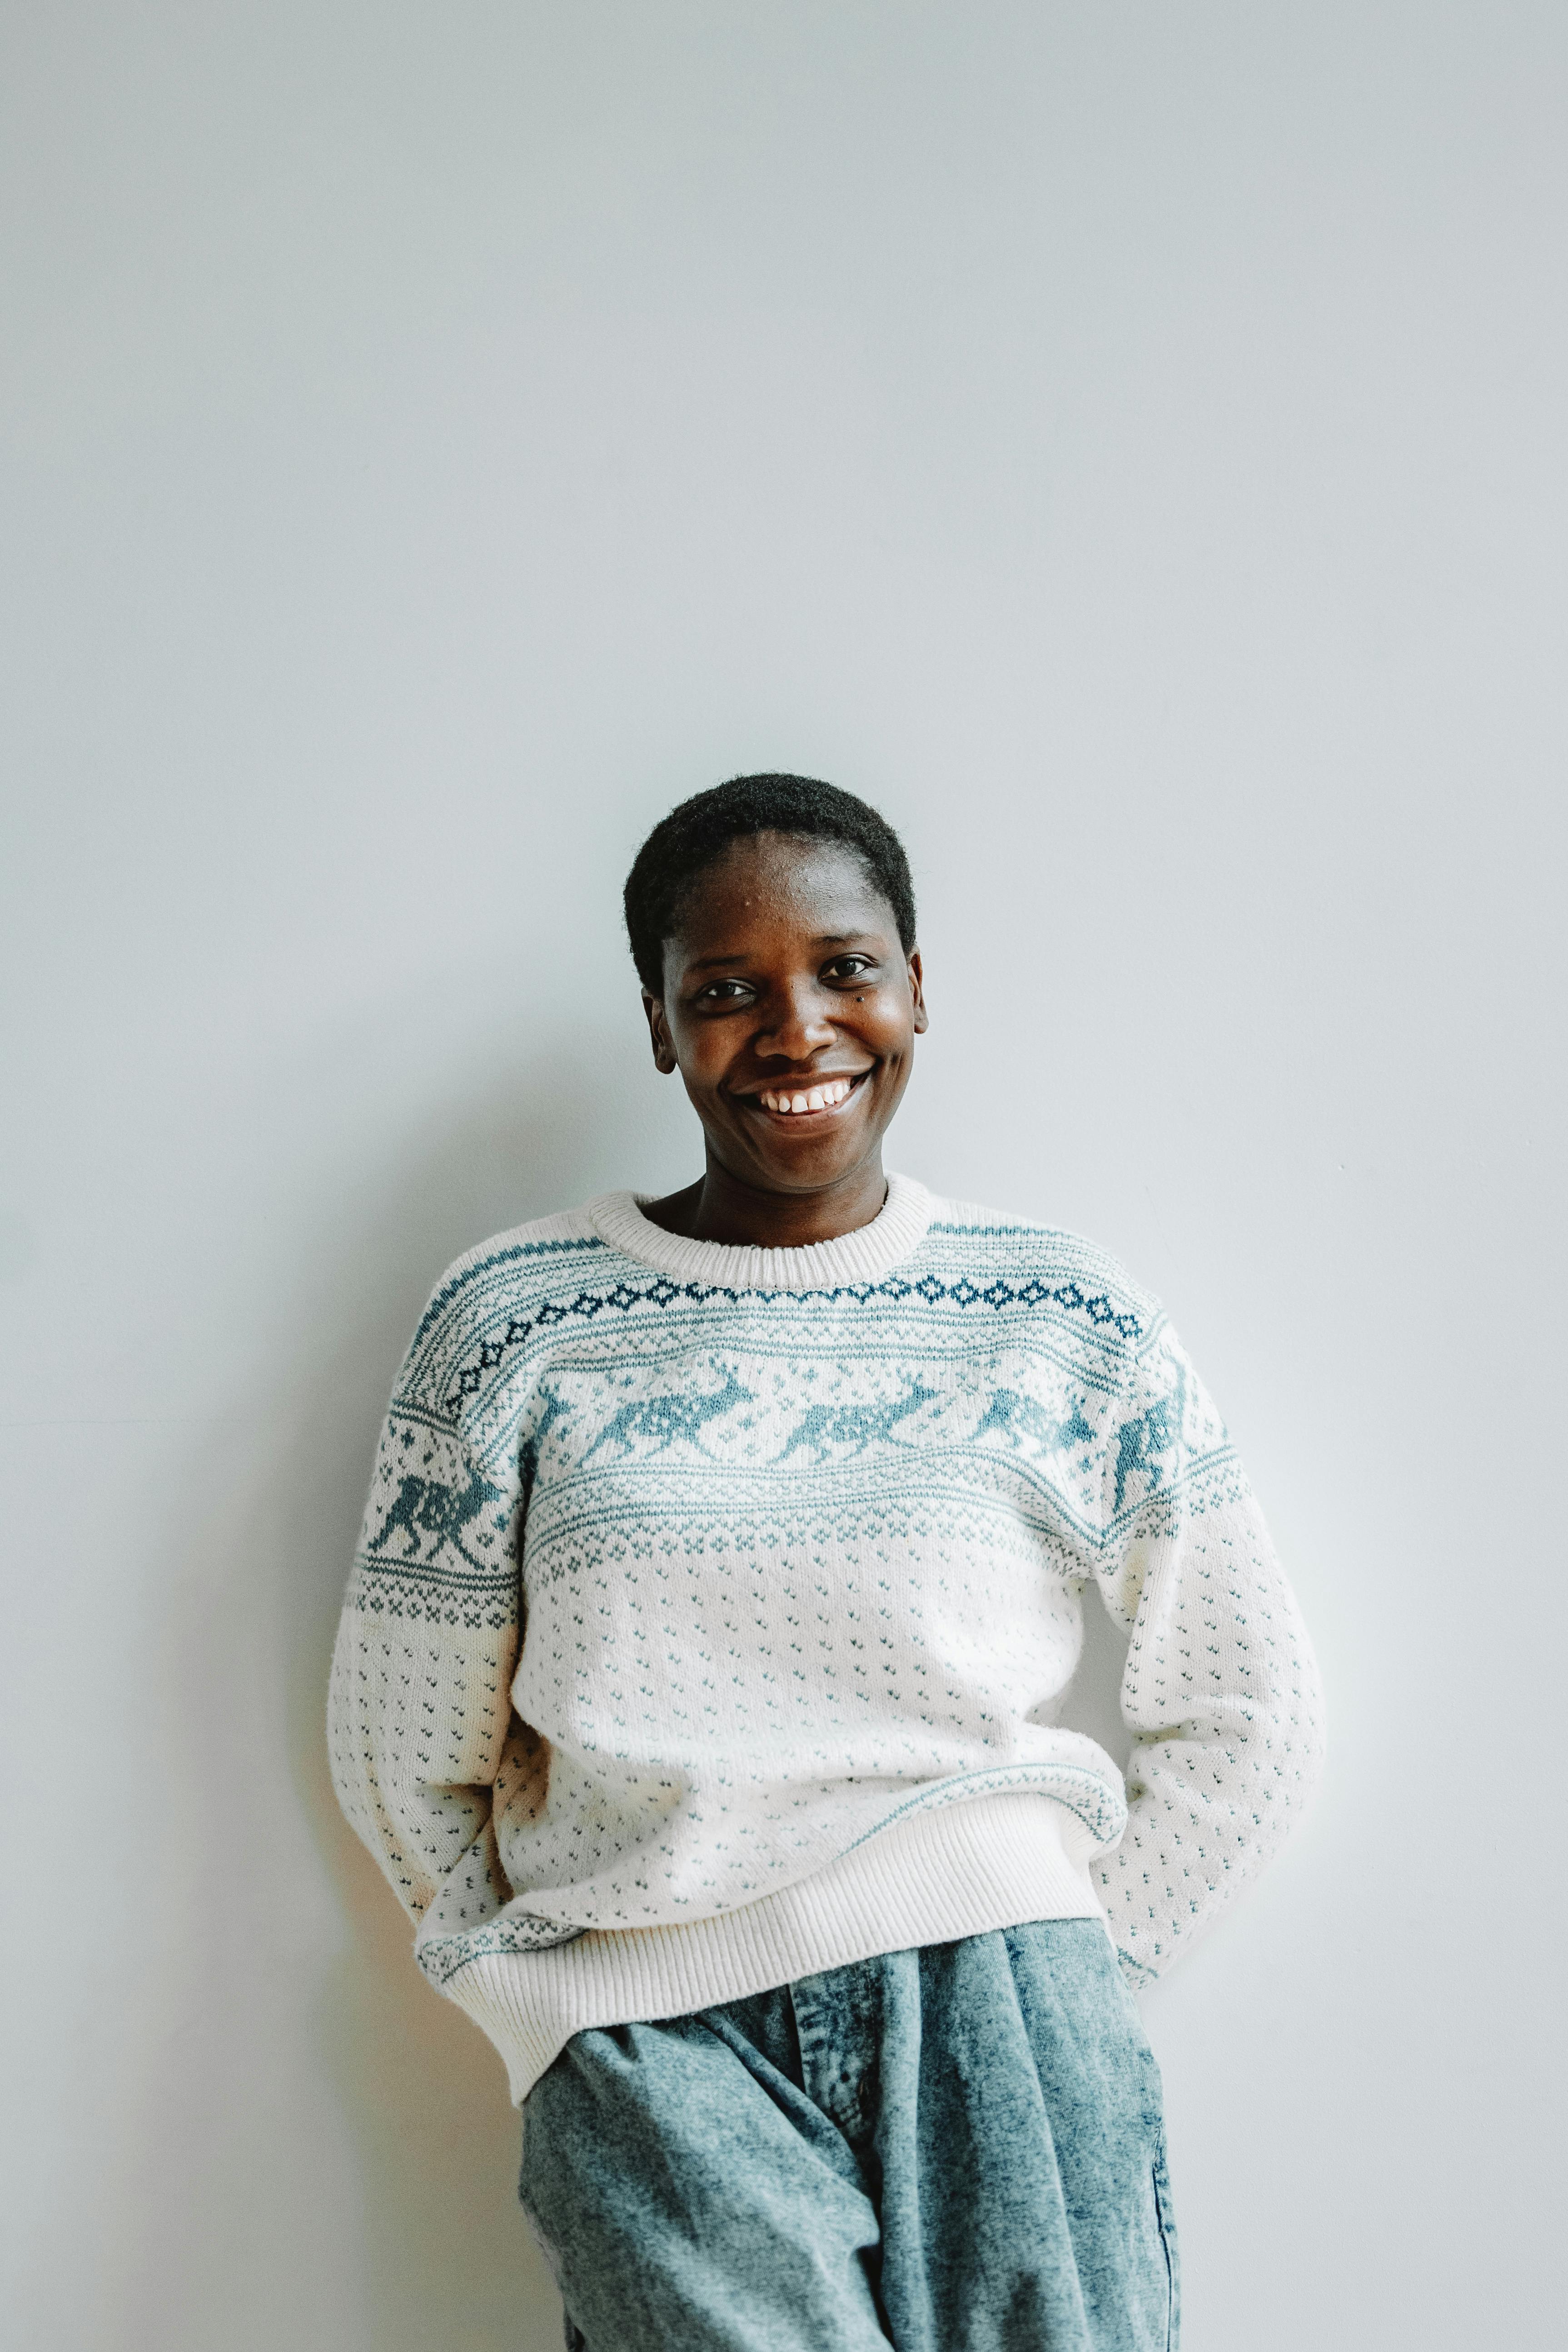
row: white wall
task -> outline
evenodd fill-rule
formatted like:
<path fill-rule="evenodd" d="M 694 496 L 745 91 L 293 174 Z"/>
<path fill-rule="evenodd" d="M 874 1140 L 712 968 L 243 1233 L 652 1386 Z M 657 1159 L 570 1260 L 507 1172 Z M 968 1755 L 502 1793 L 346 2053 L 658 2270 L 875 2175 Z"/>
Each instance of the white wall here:
<path fill-rule="evenodd" d="M 679 795 L 740 769 L 793 765 L 868 793 L 906 830 L 918 865 L 934 1022 L 894 1156 L 940 1187 L 1089 1230 L 1163 1292 L 1240 1436 L 1318 1637 L 1331 1695 L 1332 1770 L 1312 1822 L 1263 1887 L 1147 2003 L 1167 2079 L 1194 2352 L 1542 2343 L 1556 2318 L 1562 1823 L 1553 1791 L 1562 1654 L 1561 929 L 1566 18 L 1552 5 L 863 0 L 18 5 L 1 21 L 8 819 L 5 1756 L 8 2310 L 17 2343 L 63 2352 L 524 2352 L 557 2342 L 552 2291 L 511 2201 L 516 2126 L 488 2046 L 416 1977 L 400 1914 L 332 1807 L 320 1736 L 325 1662 L 378 1415 L 426 1286 L 473 1239 L 617 1181 L 667 1187 L 697 1169 L 690 1117 L 646 1066 L 616 892 L 639 833 Z"/>

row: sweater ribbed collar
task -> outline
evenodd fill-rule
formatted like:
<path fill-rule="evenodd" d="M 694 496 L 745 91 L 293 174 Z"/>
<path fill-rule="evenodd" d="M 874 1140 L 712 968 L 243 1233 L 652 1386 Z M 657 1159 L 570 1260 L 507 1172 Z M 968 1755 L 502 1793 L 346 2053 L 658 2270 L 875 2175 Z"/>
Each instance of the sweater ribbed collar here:
<path fill-rule="evenodd" d="M 689 1239 L 669 1234 L 643 1215 L 638 1197 L 627 1191 L 602 1195 L 588 1204 L 588 1216 L 601 1237 L 621 1252 L 675 1278 L 731 1289 L 815 1291 L 878 1279 L 914 1253 L 924 1238 L 934 1207 L 926 1188 L 911 1179 L 889 1172 L 888 1196 L 878 1216 L 866 1225 L 834 1240 L 791 1248 L 768 1248 Z"/>

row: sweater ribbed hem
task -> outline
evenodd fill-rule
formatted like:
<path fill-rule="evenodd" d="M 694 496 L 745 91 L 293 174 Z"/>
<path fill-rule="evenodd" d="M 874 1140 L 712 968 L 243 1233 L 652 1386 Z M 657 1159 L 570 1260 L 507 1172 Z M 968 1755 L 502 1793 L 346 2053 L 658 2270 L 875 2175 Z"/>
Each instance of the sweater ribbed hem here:
<path fill-rule="evenodd" d="M 519 2104 L 572 2036 L 582 2030 L 678 2016 L 886 1952 L 943 1942 L 1038 1919 L 1103 1916 L 1086 1868 L 1093 1842 L 1073 1815 L 1053 1800 L 1026 1790 L 974 1800 L 889 1828 L 797 1885 L 719 1916 L 680 1925 L 624 1931 L 590 1930 L 571 1943 L 532 1954 L 488 1955 L 465 1966 L 446 1991 L 489 2036 L 507 2063 L 513 2103 Z"/>
<path fill-rule="evenodd" d="M 934 1204 L 925 1188 L 915 1181 L 892 1172 L 882 1209 L 868 1224 L 831 1241 L 789 1248 L 767 1248 L 690 1239 L 668 1233 L 645 1216 L 635 1194 L 622 1191 L 599 1197 L 588 1204 L 588 1217 L 602 1238 L 625 1254 L 681 1282 L 696 1281 L 718 1289 L 812 1292 L 879 1279 L 917 1251 L 930 1224 Z"/>

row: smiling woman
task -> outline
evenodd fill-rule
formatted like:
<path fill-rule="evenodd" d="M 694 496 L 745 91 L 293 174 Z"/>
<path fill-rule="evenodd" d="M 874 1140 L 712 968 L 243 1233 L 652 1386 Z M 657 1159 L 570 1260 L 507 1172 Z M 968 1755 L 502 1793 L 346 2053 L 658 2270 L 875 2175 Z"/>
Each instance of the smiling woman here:
<path fill-rule="evenodd" d="M 913 892 L 901 845 L 876 811 L 826 783 L 772 774 L 737 780 L 683 803 L 649 835 L 626 882 L 626 914 L 657 1066 L 681 1077 L 706 1139 L 702 1176 L 662 1201 L 620 1192 L 495 1238 L 448 1270 L 414 1337 L 389 1412 L 334 1662 L 331 1738 L 339 1794 L 416 1921 L 420 1965 L 504 2053 L 525 2117 L 522 2200 L 563 2285 L 570 2342 L 600 2352 L 1171 2352 L 1179 2318 L 1158 2074 L 1130 1994 L 1162 1972 L 1282 1841 L 1319 1769 L 1321 1715 L 1312 1652 L 1227 1432 L 1159 1308 L 1110 1258 L 1069 1234 L 936 1199 L 881 1160 L 926 1019 Z M 1055 1717 L 1082 1643 L 1081 1591 L 1090 1578 L 1131 1638 L 1121 1700 L 1134 1739 L 1130 1774 Z"/>
<path fill-rule="evenodd" d="M 909 869 L 896 836 L 851 796 L 804 779 L 770 776 L 742 779 L 675 812 L 645 845 L 626 886 L 626 908 L 658 1069 L 680 1073 L 707 1139 L 707 1172 L 696 1184 L 647 1209 L 652 1222 L 689 1237 L 800 1246 L 835 1238 L 871 1221 L 886 1199 L 879 1147 L 910 1076 L 914 1039 L 927 1025 Z M 680 824 L 689 809 L 708 823 Z M 716 822 L 731 829 L 715 845 Z"/>

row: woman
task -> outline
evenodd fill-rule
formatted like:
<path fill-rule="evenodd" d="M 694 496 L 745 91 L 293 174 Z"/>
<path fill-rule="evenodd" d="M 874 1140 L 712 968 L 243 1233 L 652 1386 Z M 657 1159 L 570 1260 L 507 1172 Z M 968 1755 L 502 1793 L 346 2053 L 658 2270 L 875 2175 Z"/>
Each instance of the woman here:
<path fill-rule="evenodd" d="M 828 784 L 761 775 L 696 795 L 656 826 L 631 869 L 625 908 L 658 1069 L 680 1074 L 707 1139 L 704 1175 L 662 1201 L 620 1192 L 503 1234 L 460 1259 L 439 1286 L 412 1342 L 389 1412 L 334 1662 L 331 1741 L 340 1797 L 416 1919 L 420 1964 L 501 2049 L 526 2119 L 521 2197 L 562 2284 L 571 2343 L 595 2352 L 1169 2352 L 1178 2294 L 1158 2075 L 1129 1992 L 1163 1970 L 1282 1840 L 1319 1769 L 1321 1717 L 1311 1649 L 1224 1427 L 1157 1307 L 1101 1252 L 1055 1230 L 937 1200 L 880 1160 L 926 1019 L 908 861 L 879 814 Z M 1091 1577 L 1131 1640 L 1121 1699 L 1135 1740 L 1130 1775 L 1053 1716 L 1080 1649 L 1080 1591 Z"/>

